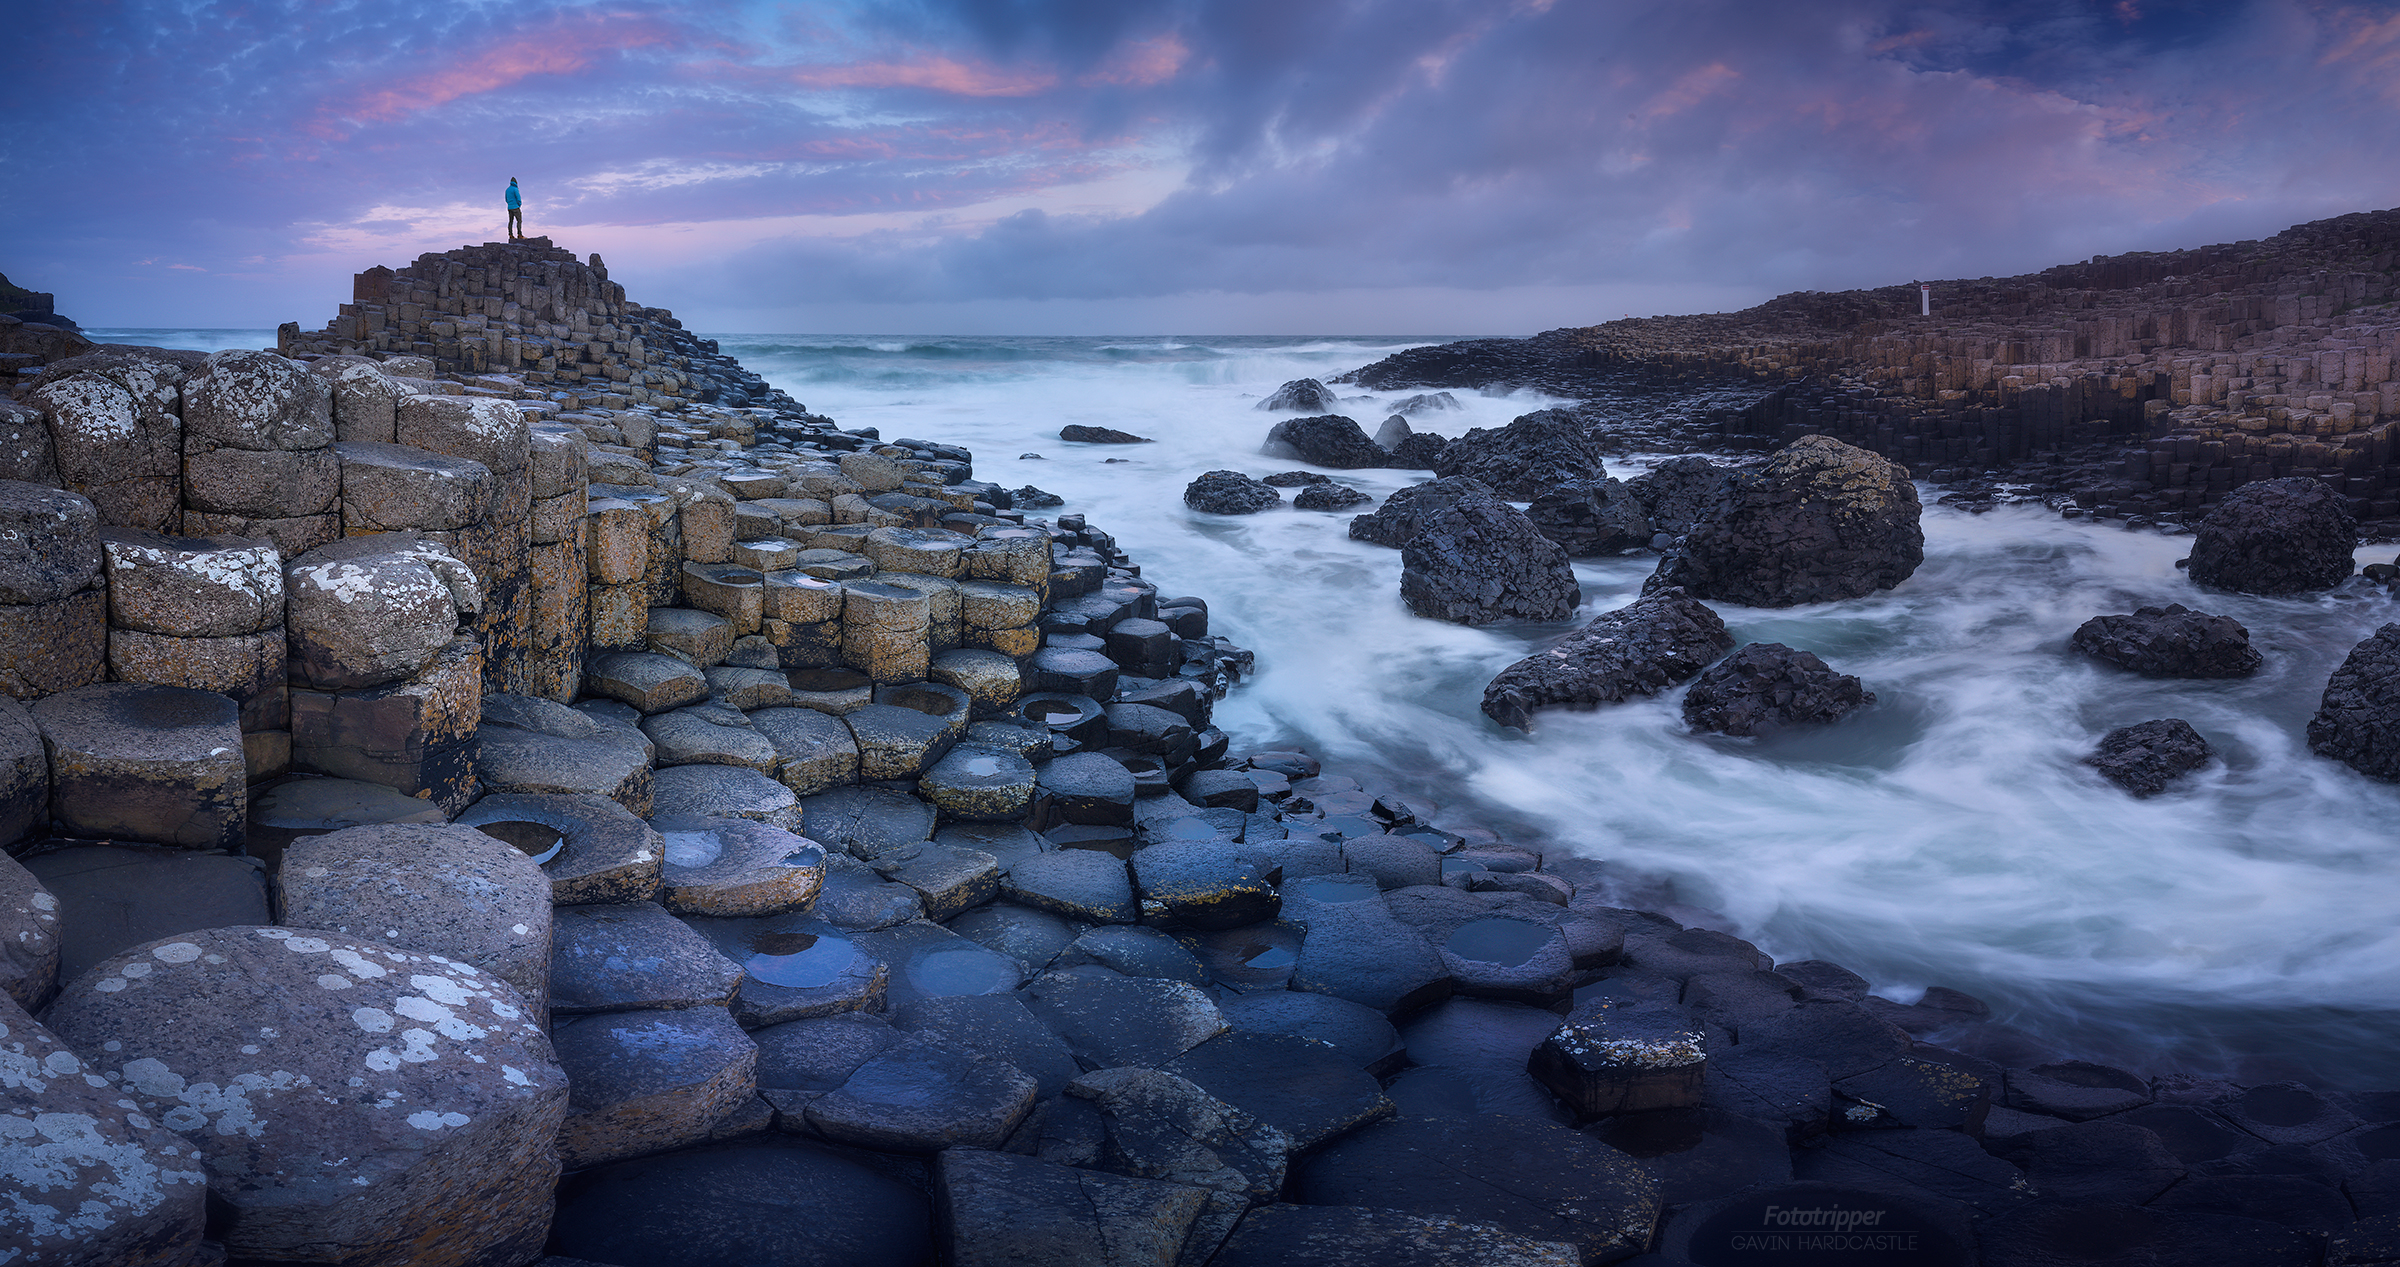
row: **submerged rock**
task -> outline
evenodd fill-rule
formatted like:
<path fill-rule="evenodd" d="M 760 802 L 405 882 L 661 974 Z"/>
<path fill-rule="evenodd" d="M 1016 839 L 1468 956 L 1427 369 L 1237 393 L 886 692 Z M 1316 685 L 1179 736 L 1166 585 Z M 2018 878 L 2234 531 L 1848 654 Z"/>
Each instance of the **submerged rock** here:
<path fill-rule="evenodd" d="M 1302 487 L 1331 483 L 1331 477 L 1318 472 L 1299 470 L 1293 470 L 1271 474 L 1265 477 L 1262 482 L 1272 487 Z"/>
<path fill-rule="evenodd" d="M 1060 430 L 1059 437 L 1062 441 L 1105 444 L 1133 444 L 1154 442 L 1148 438 L 1109 428 L 1080 425 L 1067 425 Z"/>
<path fill-rule="evenodd" d="M 1595 618 L 1589 625 L 1547 650 L 1511 665 L 1486 686 L 1481 709 L 1503 726 L 1527 729 L 1532 712 L 1549 707 L 1588 709 L 1635 695 L 1654 695 L 1690 677 L 1732 648 L 1733 640 L 1719 617 L 1708 607 L 1679 590 L 1667 590 Z"/>
<path fill-rule="evenodd" d="M 1286 382 L 1266 400 L 1256 407 L 1261 410 L 1329 411 L 1337 405 L 1337 399 L 1331 389 L 1321 381 L 1310 378 Z"/>
<path fill-rule="evenodd" d="M 1295 496 L 1293 503 L 1295 509 L 1314 511 L 1341 511 L 1372 502 L 1372 497 L 1363 491 L 1348 485 L 1331 482 L 1311 484 Z"/>
<path fill-rule="evenodd" d="M 1532 501 L 1559 483 L 1607 478 L 1599 448 L 1574 414 L 1566 410 L 1552 409 L 1524 414 L 1501 429 L 1476 428 L 1446 446 L 1433 469 L 1442 477 L 1468 476 L 1479 480 L 1507 499 Z"/>
<path fill-rule="evenodd" d="M 1403 546 L 1402 599 L 1415 615 L 1473 626 L 1504 620 L 1562 620 L 1571 615 L 1580 601 L 1580 591 L 1564 549 L 1541 535 L 1523 513 L 1499 501 L 1463 502 L 1427 516 Z"/>
<path fill-rule="evenodd" d="M 1912 574 L 1924 558 L 1920 506 L 1906 467 L 1824 436 L 1805 436 L 1789 444 L 1760 468 L 1731 476 L 1705 513 L 1644 586 L 1647 593 L 1678 584 L 1695 595 L 1761 607 L 1781 607 L 1859 597 L 1896 586 Z"/>
<path fill-rule="evenodd" d="M 2131 614 L 2095 616 L 2077 629 L 2072 642 L 2077 650 L 2148 677 L 2205 679 L 2245 677 L 2255 673 L 2264 661 L 2250 645 L 2247 628 L 2229 617 L 2192 611 L 2177 603 L 2162 607 L 2144 607 Z"/>
<path fill-rule="evenodd" d="M 2356 525 L 2345 498 L 2316 479 L 2293 477 L 2246 484 L 2229 495 L 2202 522 L 2194 540 L 2188 573 L 2193 583 L 2208 588 L 2255 594 L 2287 594 L 2330 588 L 2350 576 L 2355 567 L 2354 552 Z"/>
<path fill-rule="evenodd" d="M 1238 515 L 1256 513 L 1281 503 L 1283 497 L 1276 490 L 1239 472 L 1220 470 L 1205 473 L 1192 481 L 1183 493 L 1186 506 L 1207 513 Z"/>
<path fill-rule="evenodd" d="M 1816 655 L 1777 643 L 1753 643 L 1705 670 L 1684 698 L 1683 713 L 1687 723 L 1697 729 L 1750 737 L 1766 726 L 1830 723 L 1875 700 L 1874 694 L 1863 689 L 1857 677 L 1834 672 Z"/>
<path fill-rule="evenodd" d="M 2208 743 L 2186 722 L 2180 719 L 2159 719 L 2117 729 L 2104 736 L 2094 753 L 2085 760 L 2104 776 L 2142 798 L 2162 793 L 2177 777 L 2206 764 L 2211 754 Z"/>
<path fill-rule="evenodd" d="M 1266 437 L 1262 451 L 1269 457 L 1292 458 L 1335 469 L 1359 469 L 1385 466 L 1389 454 L 1375 443 L 1352 418 L 1336 414 L 1289 419 L 1275 424 Z"/>
<path fill-rule="evenodd" d="M 2347 764 L 2363 774 L 2386 781 L 2400 781 L 2400 623 L 2386 624 L 2357 645 L 2331 674 L 2319 708 L 2308 724 L 2307 735 L 2311 750 Z"/>

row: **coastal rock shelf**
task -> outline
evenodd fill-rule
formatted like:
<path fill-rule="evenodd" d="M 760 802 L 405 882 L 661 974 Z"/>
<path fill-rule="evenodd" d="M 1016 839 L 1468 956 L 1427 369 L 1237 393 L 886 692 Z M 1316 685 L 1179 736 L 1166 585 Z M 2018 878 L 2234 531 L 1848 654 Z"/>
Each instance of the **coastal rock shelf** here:
<path fill-rule="evenodd" d="M 1336 379 L 1375 390 L 1515 385 L 1583 399 L 1739 385 L 1752 389 L 1665 435 L 1636 432 L 1643 447 L 1702 448 L 1779 443 L 1815 432 L 1872 450 L 1942 484 L 1997 472 L 2042 486 L 2079 510 L 2121 517 L 2200 511 L 2246 483 L 2296 475 L 2321 481 L 2345 498 L 2361 521 L 2400 517 L 2400 452 L 2393 451 L 2400 406 L 2400 209 L 2301 224 L 2271 238 L 2183 250 L 2105 256 L 2015 277 L 1932 281 L 1929 316 L 1916 285 L 1789 294 L 1741 313 L 1628 319 L 1514 340 L 1481 340 L 1408 350 Z"/>
<path fill-rule="evenodd" d="M 43 339 L 0 416 L 13 443 L 0 527 L 25 546 L 0 557 L 0 1134 L 0 1258 L 79 1263 L 603 1264 L 1610 1263 L 1681 1246 L 1758 1203 L 1886 1208 L 1956 1260 L 2037 1261 L 2092 1225 L 2129 1247 L 2230 1244 L 2256 1261 L 2375 1262 L 2400 1229 L 2391 1160 L 2400 1096 L 2155 1078 L 2049 1056 L 1958 991 L 1899 1004 L 1831 962 L 1778 963 L 1738 937 L 1626 907 L 1605 864 L 1515 843 L 1419 797 L 1341 776 L 1297 751 L 1235 751 L 1214 710 L 1254 661 L 1081 514 L 1035 518 L 958 446 L 838 428 L 626 297 L 604 272 L 536 238 L 370 271 L 327 331 L 215 356 Z M 1526 687 L 1500 713 L 1660 692 L 1732 648 L 1697 600 L 1665 592 L 1596 625 L 1574 679 Z M 1529 458 L 1496 432 L 1476 466 L 1361 519 L 1361 538 L 1507 509 L 1484 484 L 1575 440 L 1545 416 Z M 1797 655 L 1770 667 L 1831 697 L 1857 684 Z M 1646 484 L 1642 518 L 1671 523 L 1670 495 Z M 1599 489 L 1597 452 L 1561 475 Z"/>

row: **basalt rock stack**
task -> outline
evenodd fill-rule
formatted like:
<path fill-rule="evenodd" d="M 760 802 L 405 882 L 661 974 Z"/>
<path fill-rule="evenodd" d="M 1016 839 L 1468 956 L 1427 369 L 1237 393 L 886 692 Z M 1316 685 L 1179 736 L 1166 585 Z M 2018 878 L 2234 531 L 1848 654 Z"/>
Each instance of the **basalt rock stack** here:
<path fill-rule="evenodd" d="M 2174 251 L 2102 256 L 2021 276 L 1931 282 L 1931 315 L 1921 315 L 1918 286 L 1789 294 L 1740 313 L 1624 320 L 1512 340 L 1484 340 L 1412 349 L 1334 380 L 1378 390 L 1528 385 L 1567 397 L 1606 397 L 1645 387 L 1683 390 L 1750 384 L 1751 404 L 1720 410 L 1690 447 L 1739 448 L 1820 433 L 1874 451 L 1940 483 L 2003 468 L 2071 495 L 2078 509 L 2119 516 L 2194 511 L 2253 481 L 2296 476 L 2318 480 L 2345 498 L 2361 521 L 2400 516 L 2400 468 L 2393 424 L 2400 419 L 2400 209 L 2308 222 L 2269 238 Z"/>
<path fill-rule="evenodd" d="M 494 374 L 546 393 L 567 392 L 575 403 L 618 409 L 648 403 L 670 413 L 688 404 L 791 406 L 792 402 L 708 341 L 689 335 L 669 311 L 632 303 L 596 253 L 583 262 L 544 236 L 425 254 L 401 269 L 374 268 L 355 276 L 352 299 L 322 331 L 304 332 L 291 322 L 278 331 L 278 351 L 293 354 L 425 357 L 443 375 L 466 376 L 468 388 L 514 392 L 513 385 L 474 383 L 471 376 Z"/>

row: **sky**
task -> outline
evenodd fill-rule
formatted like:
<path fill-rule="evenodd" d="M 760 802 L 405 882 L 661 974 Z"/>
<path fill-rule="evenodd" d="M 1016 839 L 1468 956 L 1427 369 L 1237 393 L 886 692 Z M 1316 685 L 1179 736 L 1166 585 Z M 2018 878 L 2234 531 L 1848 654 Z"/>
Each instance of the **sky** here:
<path fill-rule="evenodd" d="M 1117 334 L 1518 334 L 1639 314 L 1733 310 L 1781 293 L 2022 272 L 2095 255 L 2261 237 L 2301 221 L 2400 204 L 2400 2 L 1987 0 L 1927 5 L 1884 0 L 974 0 L 792 3 L 482 0 L 0 0 L 9 42 L 11 125 L 0 131 L 0 271 L 88 326 L 322 326 L 361 269 L 503 236 L 502 187 L 522 182 L 528 231 L 603 258 L 633 296 L 709 331 Z"/>

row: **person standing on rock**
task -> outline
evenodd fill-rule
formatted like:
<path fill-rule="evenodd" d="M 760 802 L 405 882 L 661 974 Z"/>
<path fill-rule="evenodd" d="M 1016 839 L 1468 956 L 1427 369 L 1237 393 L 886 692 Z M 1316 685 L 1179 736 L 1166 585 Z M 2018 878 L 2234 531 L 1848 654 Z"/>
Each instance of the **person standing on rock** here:
<path fill-rule="evenodd" d="M 520 189 L 516 178 L 512 177 L 505 191 L 509 239 L 513 241 L 523 239 L 523 231 Z"/>

